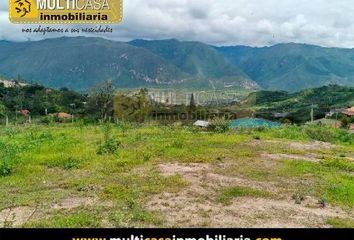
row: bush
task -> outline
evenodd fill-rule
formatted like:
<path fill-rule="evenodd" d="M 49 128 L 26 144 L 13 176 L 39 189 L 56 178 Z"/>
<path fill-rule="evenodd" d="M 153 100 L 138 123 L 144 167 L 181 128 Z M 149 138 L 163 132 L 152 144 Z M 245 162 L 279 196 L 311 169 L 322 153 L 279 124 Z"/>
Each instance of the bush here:
<path fill-rule="evenodd" d="M 5 177 L 11 175 L 12 171 L 12 167 L 9 165 L 8 161 L 4 160 L 3 159 L 0 163 L 0 177 Z"/>
<path fill-rule="evenodd" d="M 112 129 L 110 124 L 109 123 L 104 125 L 103 130 L 104 136 L 103 143 L 100 144 L 98 149 L 97 152 L 98 155 L 109 154 L 114 154 L 118 149 L 121 143 L 113 137 L 112 136 Z"/>
<path fill-rule="evenodd" d="M 110 154 L 114 154 L 118 149 L 120 145 L 120 143 L 119 141 L 112 138 L 110 138 L 106 140 L 101 144 L 100 143 L 97 153 L 99 155 Z"/>
<path fill-rule="evenodd" d="M 46 117 L 42 117 L 40 120 L 40 123 L 45 124 L 49 124 L 53 122 L 53 118 L 49 116 L 44 116 Z"/>
<path fill-rule="evenodd" d="M 0 177 L 5 177 L 11 175 L 13 170 L 14 164 L 15 164 L 16 154 L 19 150 L 19 148 L 18 147 L 14 145 L 8 144 L 5 142 L 0 142 Z"/>
<path fill-rule="evenodd" d="M 224 119 L 220 118 L 216 118 L 209 122 L 209 124 L 207 128 L 208 131 L 213 132 L 220 133 L 224 133 L 230 130 L 231 126 L 230 127 L 230 122 Z"/>
<path fill-rule="evenodd" d="M 126 136 L 127 131 L 131 128 L 130 123 L 125 121 L 118 121 L 117 125 L 118 129 L 122 132 L 123 136 Z"/>
<path fill-rule="evenodd" d="M 76 169 L 80 168 L 83 159 L 76 158 L 72 156 L 64 155 L 64 154 L 60 156 L 51 161 L 47 161 L 45 164 L 47 167 L 52 168 L 58 167 L 66 170 Z"/>
<path fill-rule="evenodd" d="M 321 126 L 311 126 L 309 127 L 307 126 L 303 128 L 304 132 L 310 139 L 318 141 L 327 142 L 335 142 L 335 135 L 333 131 L 334 130 L 327 127 Z"/>
<path fill-rule="evenodd" d="M 343 129 L 337 129 L 329 127 L 323 126 L 307 126 L 303 128 L 303 130 L 307 137 L 313 140 L 314 140 L 333 143 L 353 143 L 354 141 L 354 135 Z"/>

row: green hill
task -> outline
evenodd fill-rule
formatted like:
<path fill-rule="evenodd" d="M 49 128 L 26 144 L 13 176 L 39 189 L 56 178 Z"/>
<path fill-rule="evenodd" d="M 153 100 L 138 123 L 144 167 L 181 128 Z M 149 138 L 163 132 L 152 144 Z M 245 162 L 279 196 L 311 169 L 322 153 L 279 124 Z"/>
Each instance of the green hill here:
<path fill-rule="evenodd" d="M 237 66 L 233 64 L 211 46 L 198 42 L 183 42 L 172 39 L 170 40 L 147 41 L 145 40 L 135 40 L 128 43 L 132 45 L 145 48 L 171 62 L 181 69 L 183 71 L 196 77 L 192 81 L 187 83 L 191 85 L 197 85 L 196 82 L 200 84 L 200 80 L 207 79 L 217 85 L 221 86 L 225 85 L 234 86 L 242 85 L 249 88 L 257 87 L 256 84 L 252 83 L 247 75 Z"/>
<path fill-rule="evenodd" d="M 350 106 L 354 106 L 354 87 L 346 87 L 335 85 L 330 85 L 318 88 L 306 89 L 296 93 L 292 93 L 275 91 L 261 91 L 252 93 L 243 101 L 241 105 L 233 106 L 234 109 L 253 109 L 256 114 L 260 117 L 271 119 L 273 113 L 288 113 L 287 118 L 295 122 L 305 122 L 310 120 L 310 114 L 312 107 L 314 110 L 314 115 L 315 119 L 323 118 L 328 111 L 335 109 L 346 108 Z"/>
<path fill-rule="evenodd" d="M 241 46 L 235 47 L 226 47 L 216 48 L 227 58 L 243 70 L 262 87 L 271 90 L 278 90 L 297 91 L 308 88 L 318 87 L 330 84 L 337 84 L 341 85 L 354 86 L 354 49 L 326 48 L 303 44 L 297 44 L 291 43 L 289 44 L 279 44 L 271 47 L 255 48 Z"/>
<path fill-rule="evenodd" d="M 34 42 L 16 42 L 0 41 L 0 75 L 7 79 L 16 79 L 19 75 L 24 79 L 50 87 L 67 87 L 71 89 L 85 91 L 105 80 L 111 79 L 116 87 L 127 88 L 149 87 L 154 88 L 171 88 L 218 89 L 233 88 L 256 89 L 263 88 L 267 90 L 282 90 L 292 92 L 334 84 L 345 86 L 354 86 L 354 49 L 326 48 L 302 44 L 280 44 L 269 47 L 255 48 L 242 46 L 232 47 L 214 47 L 198 42 L 186 42 L 175 40 L 161 40 L 157 41 L 135 40 L 128 43 L 112 41 L 100 38 L 87 38 L 83 37 L 69 38 L 65 37 Z"/>
<path fill-rule="evenodd" d="M 86 90 L 104 80 L 111 79 L 116 86 L 129 88 L 140 87 L 193 87 L 211 87 L 210 80 L 222 82 L 219 87 L 223 87 L 224 81 L 230 82 L 242 87 L 243 86 L 258 86 L 214 49 L 202 44 L 195 44 L 202 47 L 192 47 L 194 51 L 178 52 L 179 59 L 190 59 L 182 65 L 142 47 L 137 47 L 129 44 L 97 38 L 87 38 L 83 37 L 69 38 L 50 39 L 36 42 L 25 42 L 17 43 L 0 41 L 0 74 L 9 79 L 13 79 L 20 75 L 24 79 L 51 87 L 66 87 L 76 90 Z M 198 67 L 201 71 L 194 71 Z M 204 55 L 205 61 L 201 61 Z M 206 56 L 210 54 L 211 58 Z"/>
<path fill-rule="evenodd" d="M 111 41 L 98 38 L 89 38 L 79 37 L 77 38 L 66 38 L 52 39 L 36 42 L 10 43 L 0 43 L 0 52 L 2 52 L 0 59 L 0 73 L 9 78 L 14 78 L 19 75 L 28 80 L 37 82 L 50 87 L 68 87 L 77 90 L 85 90 L 104 80 L 112 79 L 116 86 L 123 87 L 138 87 L 150 85 L 167 85 L 180 82 L 189 76 L 181 71 L 172 64 L 160 57 L 144 49 L 135 47 L 124 43 Z"/>

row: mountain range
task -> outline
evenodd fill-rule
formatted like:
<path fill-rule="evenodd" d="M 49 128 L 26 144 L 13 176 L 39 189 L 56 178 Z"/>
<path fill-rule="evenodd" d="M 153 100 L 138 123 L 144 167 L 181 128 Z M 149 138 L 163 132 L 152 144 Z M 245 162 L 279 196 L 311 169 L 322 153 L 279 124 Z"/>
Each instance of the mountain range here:
<path fill-rule="evenodd" d="M 111 79 L 116 86 L 129 88 L 140 87 L 184 87 L 207 88 L 212 86 L 223 87 L 225 83 L 237 86 L 255 88 L 259 86 L 214 48 L 202 43 L 191 43 L 175 42 L 174 47 L 171 51 L 180 50 L 177 54 L 167 57 L 162 54 L 158 54 L 144 47 L 134 46 L 138 42 L 125 43 L 96 38 L 75 37 L 77 38 L 67 38 L 47 39 L 42 41 L 17 43 L 11 42 L 0 42 L 0 74 L 7 78 L 15 78 L 19 75 L 24 79 L 42 84 L 51 87 L 66 87 L 76 90 L 87 90 L 105 80 Z M 166 42 L 167 50 L 170 43 Z"/>
<path fill-rule="evenodd" d="M 262 88 L 270 90 L 284 90 L 293 92 L 308 88 L 314 88 L 332 84 L 350 86 L 354 86 L 354 49 L 326 48 L 317 46 L 302 44 L 288 43 L 290 44 L 280 44 L 269 47 L 255 48 L 242 46 L 217 48 L 225 57 L 238 66 L 252 79 L 258 83 Z"/>
<path fill-rule="evenodd" d="M 65 87 L 77 90 L 85 91 L 110 78 L 117 87 L 127 88 L 146 87 L 177 88 L 193 88 L 197 89 L 212 88 L 229 88 L 264 89 L 294 91 L 331 84 L 354 86 L 354 49 L 326 48 L 302 44 L 279 44 L 271 47 L 255 48 L 245 46 L 225 47 L 217 47 L 198 42 L 186 42 L 175 40 L 136 40 L 126 43 L 97 38 L 76 37 L 72 38 L 64 37 L 39 41 L 17 42 L 0 41 L 0 75 L 7 79 L 15 79 L 19 76 L 23 79 L 56 88 Z"/>

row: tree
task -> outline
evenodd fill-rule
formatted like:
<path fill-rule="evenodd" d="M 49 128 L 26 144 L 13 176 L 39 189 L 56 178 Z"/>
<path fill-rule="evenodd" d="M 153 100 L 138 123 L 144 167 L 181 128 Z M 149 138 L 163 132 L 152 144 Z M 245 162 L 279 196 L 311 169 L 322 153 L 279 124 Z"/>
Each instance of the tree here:
<path fill-rule="evenodd" d="M 148 100 L 148 90 L 145 88 L 139 91 L 137 95 L 137 110 L 138 108 L 137 115 L 137 120 L 140 122 L 144 122 L 149 114 L 151 109 L 150 108 L 150 104 Z"/>
<path fill-rule="evenodd" d="M 7 113 L 7 110 L 5 106 L 1 103 L 0 104 L 0 117 L 5 117 Z"/>
<path fill-rule="evenodd" d="M 122 120 L 129 120 L 133 121 L 144 122 L 149 115 L 151 111 L 151 105 L 149 101 L 147 96 L 148 90 L 146 89 L 141 89 L 140 91 L 136 93 L 132 96 L 120 95 L 115 96 L 114 99 L 114 112 L 115 116 Z"/>
<path fill-rule="evenodd" d="M 192 92 L 189 106 L 189 112 L 194 112 L 196 109 L 196 105 L 194 97 L 194 95 Z"/>
<path fill-rule="evenodd" d="M 88 113 L 92 116 L 97 119 L 97 118 L 105 122 L 109 120 L 110 116 L 111 118 L 113 114 L 113 100 L 115 89 L 112 83 L 113 82 L 109 80 L 103 82 L 92 90 L 89 96 L 89 98 L 87 106 Z"/>

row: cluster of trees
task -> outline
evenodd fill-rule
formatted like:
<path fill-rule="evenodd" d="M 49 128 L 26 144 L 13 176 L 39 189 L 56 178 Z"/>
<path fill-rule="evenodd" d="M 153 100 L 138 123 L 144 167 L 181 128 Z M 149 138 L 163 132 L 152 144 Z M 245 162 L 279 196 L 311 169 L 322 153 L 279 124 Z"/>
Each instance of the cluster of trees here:
<path fill-rule="evenodd" d="M 221 111 L 210 108 L 197 105 L 193 94 L 191 96 L 189 105 L 168 106 L 154 102 L 149 98 L 147 89 L 142 89 L 131 93 L 117 94 L 115 89 L 111 81 L 106 81 L 101 83 L 94 88 L 87 94 L 81 94 L 64 88 L 57 90 L 44 87 L 40 85 L 34 84 L 23 86 L 18 84 L 12 87 L 6 87 L 0 84 L 0 113 L 1 123 L 8 117 L 13 123 L 14 119 L 21 121 L 21 111 L 26 111 L 30 112 L 31 120 L 40 119 L 46 122 L 53 120 L 61 120 L 56 117 L 58 113 L 64 113 L 74 115 L 76 119 L 80 118 L 90 122 L 95 122 L 100 121 L 104 122 L 120 120 L 143 122 L 149 119 L 153 119 L 161 121 L 167 121 L 176 120 L 181 121 L 186 120 L 207 119 L 211 116 L 216 116 Z"/>
<path fill-rule="evenodd" d="M 261 91 L 250 94 L 243 104 L 240 108 L 251 109 L 255 110 L 254 116 L 273 120 L 300 124 L 305 123 L 314 119 L 323 119 L 329 111 L 336 109 L 351 106 L 354 100 L 354 87 L 349 87 L 334 85 L 329 85 L 318 88 L 308 89 L 294 93 L 281 92 L 277 91 Z M 273 113 L 285 114 L 285 117 L 274 117 Z"/>
<path fill-rule="evenodd" d="M 52 116 L 58 113 L 66 113 L 90 121 L 114 121 L 116 118 L 129 120 L 144 121 L 150 113 L 150 108 L 151 104 L 147 96 L 147 90 L 143 89 L 136 93 L 130 96 L 122 95 L 115 95 L 115 89 L 111 81 L 105 81 L 95 87 L 87 94 L 82 94 L 63 88 L 58 90 L 47 88 L 37 84 L 21 86 L 19 83 L 11 87 L 6 87 L 0 82 L 0 118 L 19 119 L 23 111 L 29 112 L 32 118 L 39 117 L 47 117 Z"/>
<path fill-rule="evenodd" d="M 148 89 L 142 89 L 137 92 L 130 95 L 118 95 L 114 96 L 114 114 L 116 118 L 121 119 L 140 122 L 144 122 L 150 115 L 152 110 L 152 106 L 151 102 L 148 97 Z"/>
<path fill-rule="evenodd" d="M 81 113 L 87 100 L 87 96 L 71 91 L 65 88 L 58 90 L 51 89 L 38 85 L 28 85 L 24 86 L 16 85 L 12 87 L 6 87 L 0 83 L 0 114 L 9 116 L 10 117 L 17 116 L 21 110 L 28 110 L 33 116 L 44 115 L 51 113 L 63 112 L 76 113 L 76 114 Z"/>

